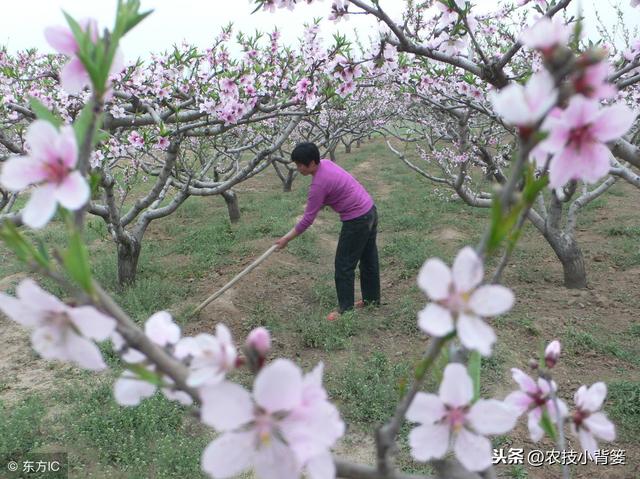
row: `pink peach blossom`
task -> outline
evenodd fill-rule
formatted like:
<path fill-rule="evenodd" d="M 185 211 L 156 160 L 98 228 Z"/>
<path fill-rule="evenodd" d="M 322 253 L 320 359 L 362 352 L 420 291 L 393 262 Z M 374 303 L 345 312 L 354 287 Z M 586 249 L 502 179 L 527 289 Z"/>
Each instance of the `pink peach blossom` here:
<path fill-rule="evenodd" d="M 157 386 L 143 379 L 131 370 L 125 370 L 114 384 L 114 396 L 117 402 L 124 406 L 134 406 L 138 404 L 144 399 L 151 396 L 155 393 Z M 179 326 L 175 324 L 169 313 L 165 311 L 160 311 L 152 315 L 145 323 L 145 335 L 159 346 L 164 348 L 171 347 L 176 348 L 181 334 Z M 123 354 L 122 359 L 129 363 L 136 363 L 152 372 L 156 371 L 154 366 L 144 364 L 146 357 L 140 352 L 131 348 L 127 348 L 123 338 L 116 332 L 111 337 L 114 346 Z M 161 391 L 168 399 L 177 401 L 183 404 L 191 404 L 192 400 L 188 394 L 174 389 L 172 380 L 165 376 L 162 380 L 165 386 L 161 387 Z"/>
<path fill-rule="evenodd" d="M 191 373 L 187 379 L 187 384 L 194 387 L 217 384 L 224 380 L 227 373 L 235 368 L 237 353 L 229 330 L 224 324 L 217 324 L 215 336 L 205 333 L 199 334 L 193 338 L 189 337 L 184 338 L 177 343 L 174 354 L 179 359 L 190 358 L 189 368 Z"/>
<path fill-rule="evenodd" d="M 521 33 L 520 42 L 528 48 L 541 50 L 545 55 L 550 53 L 558 46 L 563 46 L 567 44 L 571 34 L 571 27 L 564 24 L 559 21 L 555 21 L 547 17 L 543 17 L 532 26 L 526 29 Z"/>
<path fill-rule="evenodd" d="M 452 270 L 438 258 L 432 258 L 425 262 L 418 275 L 418 285 L 433 302 L 417 314 L 419 327 L 428 334 L 438 337 L 445 336 L 456 330 L 461 342 L 466 348 L 477 351 L 486 356 L 490 354 L 492 345 L 496 339 L 495 332 L 481 319 L 502 314 L 510 309 L 514 302 L 514 296 L 511 290 L 501 285 L 480 285 L 484 274 L 482 261 L 472 248 L 466 246 L 457 254 Z"/>
<path fill-rule="evenodd" d="M 226 381 L 218 385 L 201 389 L 202 421 L 223 433 L 205 448 L 202 458 L 202 469 L 215 478 L 230 478 L 252 467 L 258 479 L 298 479 L 305 467 L 314 479 L 331 479 L 336 475 L 327 451 L 342 433 L 344 427 L 334 406 L 328 402 L 323 388 L 317 384 L 318 373 L 313 380 L 306 380 L 297 366 L 290 361 L 279 359 L 262 369 L 254 381 L 253 396 L 241 386 Z"/>
<path fill-rule="evenodd" d="M 263 327 L 259 327 L 252 330 L 247 337 L 246 342 L 247 347 L 251 348 L 260 354 L 261 356 L 265 356 L 269 351 L 271 347 L 271 337 L 269 331 Z"/>
<path fill-rule="evenodd" d="M 572 80 L 575 90 L 586 97 L 598 100 L 603 99 L 610 99 L 615 97 L 617 92 L 616 88 L 606 80 L 612 72 L 610 64 L 605 60 L 594 65 L 588 66 L 578 75 L 574 75 Z"/>
<path fill-rule="evenodd" d="M 557 339 L 548 344 L 545 350 L 545 363 L 548 368 L 553 368 L 557 362 L 559 358 L 561 350 L 561 344 Z"/>
<path fill-rule="evenodd" d="M 487 469 L 492 464 L 492 444 L 485 436 L 489 434 L 503 434 L 514 428 L 517 418 L 517 412 L 503 402 L 496 400 L 478 400 L 472 406 L 473 390 L 472 380 L 463 364 L 451 363 L 445 369 L 438 395 L 419 392 L 411 403 L 406 415 L 408 420 L 420 424 L 410 432 L 409 441 L 412 456 L 419 461 L 427 461 L 442 458 L 452 447 L 457 459 L 470 471 L 481 471 Z"/>
<path fill-rule="evenodd" d="M 507 123 L 521 127 L 531 126 L 541 119 L 557 101 L 558 95 L 554 80 L 550 73 L 545 70 L 533 74 L 525 86 L 515 83 L 510 84 L 498 92 L 492 92 L 490 98 L 494 111 L 499 115 L 504 118 Z"/>
<path fill-rule="evenodd" d="M 36 120 L 29 127 L 26 134 L 26 139 L 31 151 L 27 156 L 13 157 L 6 161 L 0 174 L 0 184 L 11 191 L 20 191 L 30 185 L 37 185 L 30 197 L 23 211 L 23 222 L 33 228 L 41 228 L 53 217 L 58 203 L 70 210 L 78 210 L 88 201 L 90 193 L 88 184 L 80 172 L 74 169 L 78 159 L 78 150 L 75 134 L 72 127 L 64 126 L 59 131 L 51 124 L 43 120 Z"/>
<path fill-rule="evenodd" d="M 600 411 L 607 393 L 606 383 L 598 382 L 589 387 L 583 385 L 575 392 L 574 399 L 577 409 L 572 419 L 571 427 L 572 433 L 578 437 L 582 448 L 593 455 L 598 448 L 596 438 L 608 441 L 614 441 L 616 436 L 614 424 L 607 418 L 606 414 Z"/>
<path fill-rule="evenodd" d="M 174 323 L 170 314 L 164 310 L 159 312 L 155 313 L 146 321 L 144 326 L 145 334 L 148 337 L 155 343 L 160 346 L 163 347 L 177 343 L 180 338 L 180 327 Z"/>
<path fill-rule="evenodd" d="M 33 349 L 46 359 L 70 361 L 85 369 L 100 370 L 106 367 L 99 349 L 92 340 L 101 341 L 107 339 L 117 326 L 115 320 L 91 306 L 70 307 L 63 303 L 59 299 L 43 290 L 32 279 L 25 279 L 17 286 L 16 298 L 0 293 L 0 310 L 14 321 L 33 330 L 31 337 Z"/>
<path fill-rule="evenodd" d="M 521 370 L 516 368 L 511 368 L 512 376 L 521 389 L 510 393 L 505 399 L 505 403 L 509 404 L 520 414 L 528 413 L 528 427 L 531 439 L 536 442 L 540 440 L 544 435 L 544 431 L 540 426 L 540 421 L 544 412 L 547 411 L 554 422 L 558 419 L 558 410 L 561 417 L 567 416 L 567 408 L 563 400 L 557 399 L 558 405 L 557 410 L 551 396 L 551 391 L 557 389 L 556 385 L 552 380 L 551 384 L 540 377 L 537 382 Z"/>
<path fill-rule="evenodd" d="M 557 189 L 572 179 L 578 179 L 593 184 L 609 172 L 611 154 L 605 143 L 620 137 L 629 130 L 636 116 L 634 112 L 625 105 L 621 103 L 601 108 L 596 101 L 589 100 L 580 94 L 572 97 L 567 108 L 557 117 L 549 116 L 545 121 L 543 129 L 550 131 L 550 135 L 540 146 L 546 151 L 554 155 L 549 168 L 550 186 Z"/>
<path fill-rule="evenodd" d="M 81 61 L 77 55 L 79 51 L 79 46 L 73 34 L 69 28 L 58 26 L 45 28 L 45 37 L 47 41 L 54 49 L 60 53 L 71 57 L 69 62 L 64 66 L 60 73 L 60 79 L 62 88 L 72 94 L 80 93 L 83 89 L 91 83 L 89 75 Z M 98 26 L 95 19 L 83 19 L 79 23 L 84 32 L 88 32 L 91 39 L 94 44 L 98 39 Z M 110 75 L 114 75 L 120 72 L 124 68 L 123 56 L 119 47 L 115 53 L 110 70 Z"/>

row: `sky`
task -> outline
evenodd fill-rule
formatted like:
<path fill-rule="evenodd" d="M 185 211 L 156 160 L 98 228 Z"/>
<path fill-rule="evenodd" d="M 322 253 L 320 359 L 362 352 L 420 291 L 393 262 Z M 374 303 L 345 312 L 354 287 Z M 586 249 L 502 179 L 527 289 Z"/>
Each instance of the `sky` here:
<path fill-rule="evenodd" d="M 143 10 L 153 9 L 154 13 L 124 38 L 122 45 L 126 58 L 147 57 L 149 52 L 157 52 L 170 49 L 173 44 L 178 44 L 184 39 L 205 49 L 224 25 L 233 21 L 237 28 L 250 33 L 257 29 L 268 32 L 277 26 L 282 33 L 284 43 L 293 43 L 302 35 L 304 22 L 309 22 L 315 17 L 327 17 L 331 2 L 327 0 L 308 5 L 304 2 L 292 12 L 285 9 L 278 10 L 273 14 L 261 11 L 251 15 L 254 5 L 247 0 L 141 0 Z M 97 19 L 101 27 L 113 25 L 116 0 L 0 0 L 2 6 L 0 17 L 0 43 L 8 46 L 10 51 L 34 47 L 43 52 L 53 52 L 45 40 L 42 32 L 46 26 L 66 24 L 61 11 L 65 10 L 75 18 L 92 17 Z M 610 3 L 619 1 L 625 13 L 625 21 L 631 26 L 640 26 L 640 8 L 630 8 L 628 0 L 582 0 L 587 23 L 587 31 L 592 39 L 596 36 L 594 25 L 596 21 L 594 13 L 596 3 L 604 21 L 611 24 L 616 20 Z M 337 23 L 325 22 L 322 30 L 324 38 L 330 38 L 331 33 L 338 31 L 343 33 L 356 29 L 361 37 L 365 39 L 377 30 L 374 23 L 368 15 L 351 15 L 350 20 Z M 398 0 L 381 0 L 381 5 L 394 17 L 399 18 L 404 1 Z M 474 0 L 475 4 L 481 9 L 496 3 L 492 0 Z"/>

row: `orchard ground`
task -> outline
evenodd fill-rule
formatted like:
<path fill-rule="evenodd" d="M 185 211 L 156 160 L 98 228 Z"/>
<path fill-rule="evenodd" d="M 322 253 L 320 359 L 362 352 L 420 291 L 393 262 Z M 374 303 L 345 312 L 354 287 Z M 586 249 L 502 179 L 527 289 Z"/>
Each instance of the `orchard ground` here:
<path fill-rule="evenodd" d="M 450 263 L 461 246 L 476 244 L 486 224 L 488 211 L 465 206 L 445 189 L 436 190 L 390 154 L 381 140 L 374 140 L 348 154 L 340 153 L 337 161 L 355 175 L 375 197 L 380 216 L 379 249 L 381 258 L 383 306 L 342 316 L 335 324 L 323 319 L 334 306 L 333 259 L 340 225 L 337 215 L 326 209 L 308 231 L 275 255 L 194 318 L 188 312 L 224 284 L 289 229 L 303 210 L 309 178 L 296 178 L 292 193 L 284 193 L 272 169 L 236 187 L 243 217 L 238 224 L 230 225 L 222 198 L 191 198 L 174 215 L 152 224 L 143 244 L 138 280 L 133 287 L 122 290 L 116 284 L 115 249 L 101 220 L 91 217 L 87 230 L 94 273 L 140 325 L 154 312 L 165 309 L 171 312 L 187 336 L 212 331 L 219 321 L 229 326 L 238 344 L 254 326 L 267 326 L 275 339 L 272 356 L 290 357 L 308 371 L 319 361 L 325 362 L 325 384 L 349 428 L 337 451 L 340 456 L 374 464 L 373 429 L 390 414 L 428 340 L 416 327 L 416 314 L 427 302 L 414 281 L 424 260 L 435 255 Z M 637 213 L 640 191 L 620 182 L 605 195 L 589 205 L 579 219 L 578 238 L 587 262 L 589 289 L 569 291 L 562 286 L 562 267 L 536 229 L 528 225 L 503 282 L 515 290 L 517 300 L 512 312 L 492 321 L 499 338 L 492 357 L 483 360 L 482 395 L 501 399 L 516 388 L 508 368 L 526 369 L 530 358 L 537 356 L 542 345 L 560 338 L 564 347 L 555 375 L 562 398 L 572 405 L 574 391 L 581 385 L 605 380 L 610 391 L 604 408 L 618 428 L 618 441 L 600 444 L 603 449 L 625 449 L 627 465 L 577 466 L 572 471 L 572 478 L 640 478 L 640 295 L 640 226 Z M 29 335 L 1 317 L 3 343 L 0 353 L 0 457 L 2 464 L 24 452 L 68 451 L 72 477 L 140 478 L 204 477 L 200 471 L 200 454 L 214 434 L 175 404 L 157 395 L 135 408 L 118 407 L 112 397 L 113 370 L 97 375 L 38 358 L 29 347 Z M 536 445 L 529 440 L 524 417 L 510 434 L 493 439 L 495 448 L 553 449 L 549 439 Z M 519 479 L 560 477 L 559 466 L 532 467 L 525 465 L 498 466 L 498 477 Z M 0 248 L 0 290 L 12 292 L 24 273 L 7 250 Z M 428 472 L 428 468 L 411 461 L 406 442 L 409 425 L 403 426 L 399 464 L 406 472 Z M 47 244 L 59 244 L 64 236 L 58 223 L 42 233 Z M 102 348 L 116 373 L 121 368 L 109 346 Z M 438 383 L 441 369 L 435 371 L 427 386 L 432 390 Z M 238 373 L 237 378 L 247 386 L 252 381 L 248 374 Z M 43 282 L 52 292 L 64 294 L 47 281 Z M 580 445 L 570 436 L 568 444 L 576 450 Z M 498 262 L 490 259 L 488 270 Z"/>

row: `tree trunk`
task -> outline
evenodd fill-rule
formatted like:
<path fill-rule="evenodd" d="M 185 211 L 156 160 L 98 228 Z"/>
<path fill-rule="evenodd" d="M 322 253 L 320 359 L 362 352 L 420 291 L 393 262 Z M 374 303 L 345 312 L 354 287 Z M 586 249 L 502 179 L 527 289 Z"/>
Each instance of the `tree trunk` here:
<path fill-rule="evenodd" d="M 351 143 L 346 143 L 345 146 L 345 153 L 350 155 L 352 147 Z"/>
<path fill-rule="evenodd" d="M 585 268 L 584 259 L 582 252 L 574 237 L 563 232 L 556 231 L 546 232 L 545 237 L 554 251 L 563 266 L 564 278 L 564 283 L 565 287 L 573 289 L 582 289 L 587 287 L 587 277 Z"/>
<path fill-rule="evenodd" d="M 293 170 L 288 170 L 288 174 L 286 179 L 283 183 L 283 192 L 291 192 L 292 188 L 292 184 L 293 182 L 295 171 Z"/>
<path fill-rule="evenodd" d="M 240 212 L 238 200 L 237 195 L 232 190 L 228 190 L 224 192 L 223 191 L 222 195 L 227 205 L 229 217 L 231 223 L 237 223 L 240 219 Z"/>
<path fill-rule="evenodd" d="M 117 244 L 118 264 L 118 281 L 121 286 L 132 284 L 136 278 L 137 266 L 141 250 L 141 243 L 134 239 Z"/>
<path fill-rule="evenodd" d="M 335 146 L 333 146 L 329 151 L 329 157 L 331 161 L 335 163 L 336 161 L 335 150 Z"/>

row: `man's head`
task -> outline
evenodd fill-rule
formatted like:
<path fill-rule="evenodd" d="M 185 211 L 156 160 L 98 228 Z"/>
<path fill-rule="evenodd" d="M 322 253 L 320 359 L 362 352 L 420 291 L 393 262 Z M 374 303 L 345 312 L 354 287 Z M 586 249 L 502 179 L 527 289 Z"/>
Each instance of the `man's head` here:
<path fill-rule="evenodd" d="M 315 173 L 320 161 L 320 155 L 318 147 L 314 143 L 308 142 L 303 142 L 298 144 L 297 144 L 291 154 L 291 158 L 294 162 L 299 172 L 304 176 Z"/>

